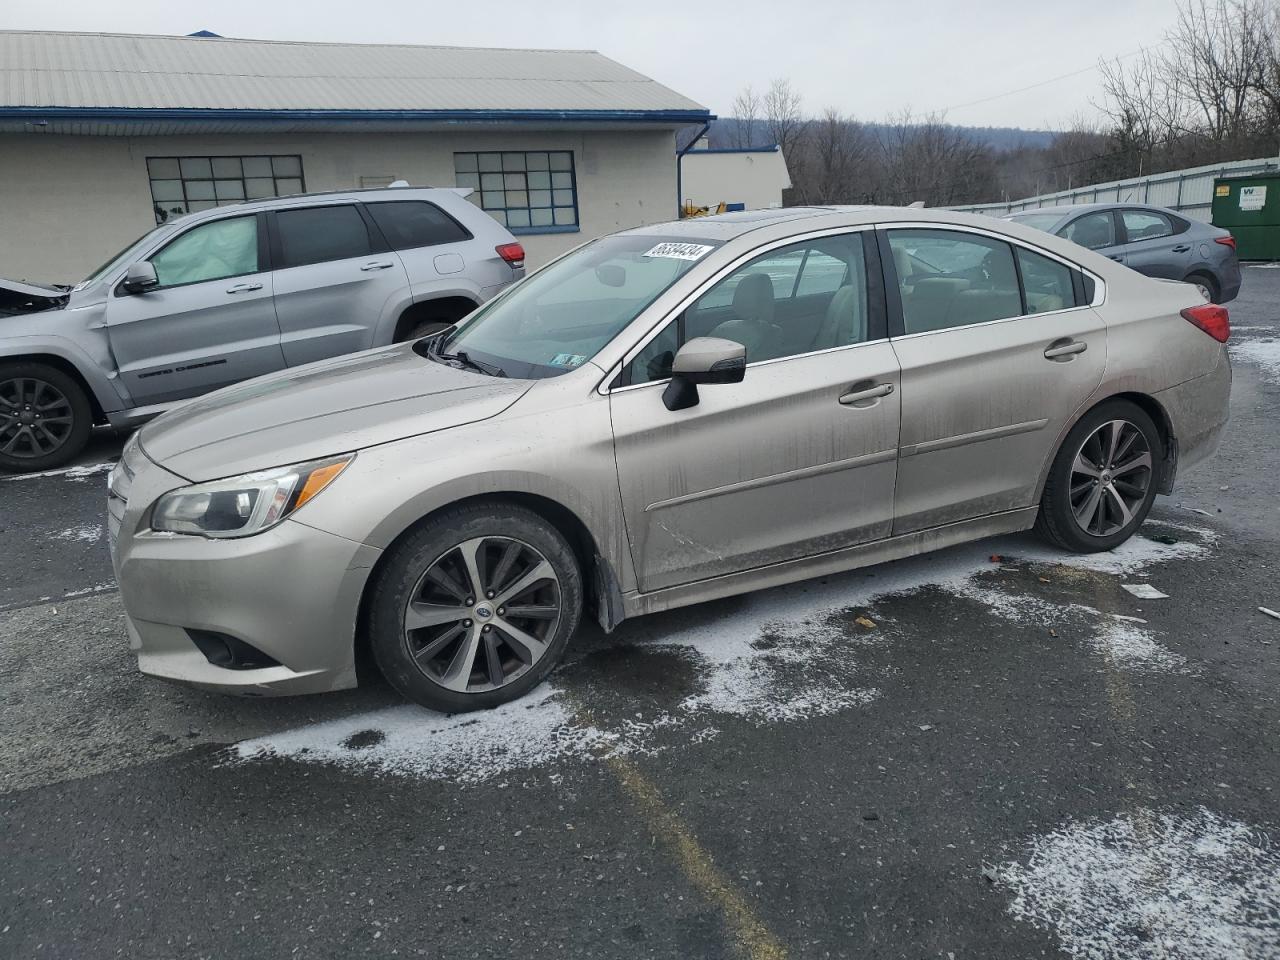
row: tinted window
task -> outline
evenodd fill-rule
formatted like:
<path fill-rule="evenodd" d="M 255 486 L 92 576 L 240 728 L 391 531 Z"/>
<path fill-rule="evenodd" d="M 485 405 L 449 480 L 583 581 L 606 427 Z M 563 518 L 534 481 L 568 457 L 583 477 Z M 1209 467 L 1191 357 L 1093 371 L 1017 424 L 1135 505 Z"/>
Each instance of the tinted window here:
<path fill-rule="evenodd" d="M 1089 249 L 1098 249 L 1116 244 L 1114 221 L 1110 211 L 1102 211 L 1084 215 L 1066 225 L 1062 230 L 1058 231 L 1058 235 Z"/>
<path fill-rule="evenodd" d="M 1125 210 L 1121 214 L 1128 243 L 1168 236 L 1174 233 L 1173 223 L 1168 218 L 1155 212 L 1136 210 Z"/>
<path fill-rule="evenodd" d="M 423 200 L 367 203 L 366 208 L 392 248 L 398 250 L 457 242 L 469 239 L 471 234 L 436 206 Z"/>
<path fill-rule="evenodd" d="M 897 271 L 906 334 L 926 332 L 1017 316 L 1023 312 L 1012 251 L 1007 243 L 971 234 L 941 230 L 894 230 L 888 234 L 896 266 L 906 260 L 910 265 L 910 274 L 904 274 L 900 266 Z"/>
<path fill-rule="evenodd" d="M 1033 314 L 1063 309 L 1076 305 L 1071 270 L 1062 263 L 1018 247 L 1016 253 L 1023 283 L 1028 314 Z"/>
<path fill-rule="evenodd" d="M 281 246 L 283 268 L 368 255 L 371 251 L 370 241 L 366 225 L 358 210 L 352 205 L 331 206 L 282 211 L 275 214 Z"/>
<path fill-rule="evenodd" d="M 628 383 L 641 383 L 669 378 L 675 354 L 684 342 L 698 336 L 719 337 L 744 344 L 748 362 L 776 359 L 862 342 L 868 339 L 869 317 L 865 264 L 861 234 L 823 238 L 787 246 L 755 258 L 713 286 L 668 326 L 637 355 L 627 370 Z"/>
<path fill-rule="evenodd" d="M 160 286 L 168 287 L 253 273 L 259 271 L 257 219 L 253 215 L 216 221 L 195 227 L 179 236 L 151 258 Z"/>

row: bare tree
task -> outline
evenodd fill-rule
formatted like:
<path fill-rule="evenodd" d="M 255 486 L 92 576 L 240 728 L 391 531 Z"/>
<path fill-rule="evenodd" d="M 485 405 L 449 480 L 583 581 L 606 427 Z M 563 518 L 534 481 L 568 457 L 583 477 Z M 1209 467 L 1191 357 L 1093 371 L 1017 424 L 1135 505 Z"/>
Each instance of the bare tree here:
<path fill-rule="evenodd" d="M 792 179 L 801 202 L 818 204 L 847 203 L 861 199 L 860 190 L 866 189 L 865 163 L 869 153 L 868 138 L 862 126 L 834 108 L 827 108 L 821 117 L 809 122 L 804 151 L 805 157 L 798 170 L 792 171 Z"/>
<path fill-rule="evenodd" d="M 802 101 L 799 93 L 792 88 L 789 79 L 774 79 L 764 97 L 765 127 L 772 141 L 780 147 L 787 160 L 791 163 L 793 153 L 803 135 L 805 122 L 802 115 Z"/>
<path fill-rule="evenodd" d="M 733 146 L 740 148 L 756 147 L 756 129 L 761 110 L 761 99 L 749 83 L 737 96 L 732 105 L 733 115 L 737 121 L 733 138 Z"/>

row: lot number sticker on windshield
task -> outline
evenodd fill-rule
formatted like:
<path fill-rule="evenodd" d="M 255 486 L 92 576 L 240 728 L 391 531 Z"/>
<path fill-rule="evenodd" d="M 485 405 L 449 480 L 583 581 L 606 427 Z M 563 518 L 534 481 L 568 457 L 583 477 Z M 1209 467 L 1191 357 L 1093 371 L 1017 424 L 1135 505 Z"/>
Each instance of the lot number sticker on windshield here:
<path fill-rule="evenodd" d="M 646 257 L 654 257 L 678 259 L 691 261 L 699 259 L 714 248 L 709 245 L 690 243 L 664 242 L 655 246 L 642 255 Z"/>

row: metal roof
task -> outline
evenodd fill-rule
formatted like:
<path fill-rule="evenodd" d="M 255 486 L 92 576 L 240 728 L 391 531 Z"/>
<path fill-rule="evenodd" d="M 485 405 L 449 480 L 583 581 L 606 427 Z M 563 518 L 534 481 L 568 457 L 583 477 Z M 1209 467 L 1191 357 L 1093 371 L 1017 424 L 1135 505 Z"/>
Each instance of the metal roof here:
<path fill-rule="evenodd" d="M 688 124 L 709 119 L 707 108 L 594 51 L 318 43 L 114 34 L 0 31 L 0 120 L 37 127 L 79 125 L 83 132 L 100 132 L 121 121 L 153 124 L 164 130 L 176 122 L 351 123 L 559 122 Z"/>

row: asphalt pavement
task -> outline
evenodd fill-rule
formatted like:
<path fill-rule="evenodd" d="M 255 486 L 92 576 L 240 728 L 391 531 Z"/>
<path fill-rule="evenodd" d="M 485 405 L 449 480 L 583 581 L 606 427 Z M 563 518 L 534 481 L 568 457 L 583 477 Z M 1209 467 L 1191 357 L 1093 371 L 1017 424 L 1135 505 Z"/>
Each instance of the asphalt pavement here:
<path fill-rule="evenodd" d="M 139 676 L 129 653 L 102 528 L 106 471 L 120 441 L 103 435 L 75 467 L 43 477 L 0 478 L 0 957 L 200 957 L 943 958 L 1274 958 L 1280 955 L 1280 665 L 1280 622 L 1257 611 L 1280 603 L 1280 270 L 1249 267 L 1234 318 L 1232 420 L 1218 457 L 1184 476 L 1133 541 L 1111 554 L 1076 558 L 1048 549 L 1028 534 L 628 622 L 608 637 L 586 630 L 549 683 L 515 705 L 455 718 L 408 706 L 376 679 L 349 693 L 281 700 L 239 700 L 192 691 Z"/>

